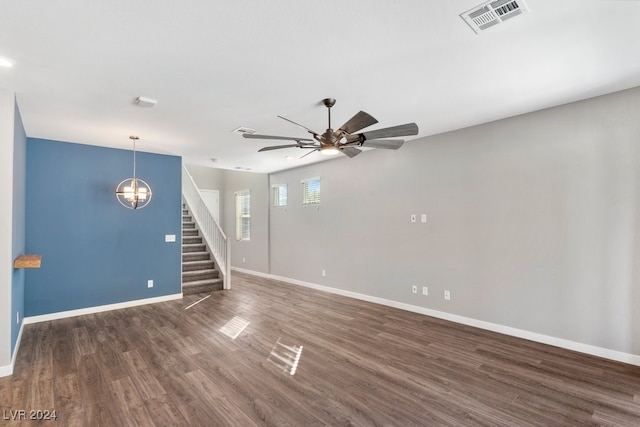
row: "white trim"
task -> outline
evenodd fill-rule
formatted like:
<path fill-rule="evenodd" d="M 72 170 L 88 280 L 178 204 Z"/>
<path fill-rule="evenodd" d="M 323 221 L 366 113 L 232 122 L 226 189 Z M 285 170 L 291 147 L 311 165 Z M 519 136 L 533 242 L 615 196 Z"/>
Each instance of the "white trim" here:
<path fill-rule="evenodd" d="M 72 310 L 34 316 L 25 317 L 23 320 L 23 324 L 30 324 L 59 319 L 114 310 L 149 304 L 162 302 L 179 299 L 183 297 L 182 293 L 175 294 L 156 297 L 129 301 L 105 305 Z"/>
<path fill-rule="evenodd" d="M 400 302 L 344 290 L 280 276 L 232 267 L 234 271 L 284 282 L 370 302 L 421 314 L 507 335 L 525 339 L 587 354 L 633 365 L 640 366 L 640 355 L 631 354 L 556 337 L 546 335 L 502 325 L 417 306 Z"/>
<path fill-rule="evenodd" d="M 0 377 L 9 376 L 13 374 L 14 369 L 18 351 L 20 346 L 21 340 L 22 335 L 24 327 L 24 318 L 21 324 L 19 332 L 14 349 L 10 365 L 0 366 Z"/>
<path fill-rule="evenodd" d="M 14 364 L 12 359 L 12 363 L 8 365 L 0 366 L 0 378 L 12 375 L 13 371 Z"/>

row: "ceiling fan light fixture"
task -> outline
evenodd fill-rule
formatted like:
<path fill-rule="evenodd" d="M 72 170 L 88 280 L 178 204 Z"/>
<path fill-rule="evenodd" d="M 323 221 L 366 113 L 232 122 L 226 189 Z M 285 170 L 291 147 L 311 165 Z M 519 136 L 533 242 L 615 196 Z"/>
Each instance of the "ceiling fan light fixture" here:
<path fill-rule="evenodd" d="M 342 154 L 352 158 L 363 151 L 354 146 L 362 146 L 366 140 L 372 140 L 369 146 L 373 148 L 398 149 L 405 140 L 385 140 L 385 138 L 414 135 L 418 135 L 418 127 L 414 122 L 367 132 L 355 133 L 379 122 L 363 110 L 357 113 L 334 132 L 331 125 L 331 108 L 335 103 L 335 99 L 327 98 L 322 101 L 327 108 L 328 124 L 326 131 L 321 134 L 316 132 L 309 128 L 282 116 L 277 116 L 284 120 L 304 129 L 312 135 L 313 139 L 283 136 L 242 133 L 244 138 L 274 140 L 295 141 L 295 144 L 285 144 L 262 147 L 257 151 L 262 152 L 293 147 L 311 150 L 302 156 L 301 159 L 318 151 L 327 156 Z"/>
<path fill-rule="evenodd" d="M 320 152 L 324 155 L 329 156 L 337 155 L 340 152 L 338 148 L 333 146 L 328 146 L 320 148 Z"/>
<path fill-rule="evenodd" d="M 0 56 L 0 68 L 9 68 L 13 67 L 14 63 L 12 60 L 6 57 Z"/>

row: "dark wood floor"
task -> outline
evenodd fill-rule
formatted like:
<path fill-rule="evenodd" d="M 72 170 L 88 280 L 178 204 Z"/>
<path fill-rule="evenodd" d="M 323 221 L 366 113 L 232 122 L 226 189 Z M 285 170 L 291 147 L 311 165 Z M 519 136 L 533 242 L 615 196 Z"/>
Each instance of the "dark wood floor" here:
<path fill-rule="evenodd" d="M 225 426 L 280 425 L 301 426 L 324 425 L 471 426 L 640 425 L 640 368 L 608 361 L 399 310 L 241 274 L 234 274 L 232 291 L 220 291 L 189 309 L 183 309 L 203 296 L 189 296 L 180 300 L 30 325 L 25 327 L 13 377 L 0 378 L 0 404 L 4 419 L 19 410 L 56 410 L 57 421 L 43 421 L 38 425 L 90 426 L 173 426 L 186 425 Z M 0 424 L 27 426 L 29 422 L 0 419 Z"/>

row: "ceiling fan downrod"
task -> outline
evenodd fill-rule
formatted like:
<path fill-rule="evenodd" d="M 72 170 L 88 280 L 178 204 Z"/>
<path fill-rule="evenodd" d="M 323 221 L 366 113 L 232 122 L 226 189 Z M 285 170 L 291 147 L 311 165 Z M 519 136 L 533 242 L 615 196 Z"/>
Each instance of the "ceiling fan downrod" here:
<path fill-rule="evenodd" d="M 333 145 L 336 139 L 333 134 L 333 130 L 331 124 L 331 107 L 335 106 L 336 100 L 333 98 L 326 98 L 321 102 L 327 107 L 328 111 L 328 128 L 323 136 L 324 141 L 320 140 L 321 144 Z"/>

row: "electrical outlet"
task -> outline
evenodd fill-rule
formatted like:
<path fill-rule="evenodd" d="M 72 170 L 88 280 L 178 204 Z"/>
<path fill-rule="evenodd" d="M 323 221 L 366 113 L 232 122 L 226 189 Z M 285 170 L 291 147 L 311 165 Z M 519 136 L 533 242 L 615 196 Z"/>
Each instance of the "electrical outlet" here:
<path fill-rule="evenodd" d="M 428 296 L 428 288 L 427 286 L 423 286 L 422 289 L 422 295 L 424 296 Z"/>
<path fill-rule="evenodd" d="M 446 300 L 450 300 L 451 298 L 451 296 L 450 291 L 446 290 L 444 290 L 444 299 Z"/>
<path fill-rule="evenodd" d="M 244 256 L 242 259 L 243 264 L 244 263 L 246 262 L 246 258 Z"/>
<path fill-rule="evenodd" d="M 416 215 L 414 214 L 413 213 L 410 217 L 411 222 L 414 223 L 416 222 Z"/>
<path fill-rule="evenodd" d="M 147 283 L 147 287 L 149 288 L 153 288 L 154 284 L 153 280 L 148 280 Z"/>
<path fill-rule="evenodd" d="M 324 270 L 321 271 L 322 277 L 326 277 L 326 271 Z"/>
<path fill-rule="evenodd" d="M 418 286 L 414 285 L 412 287 L 412 293 L 417 294 L 417 287 Z"/>

